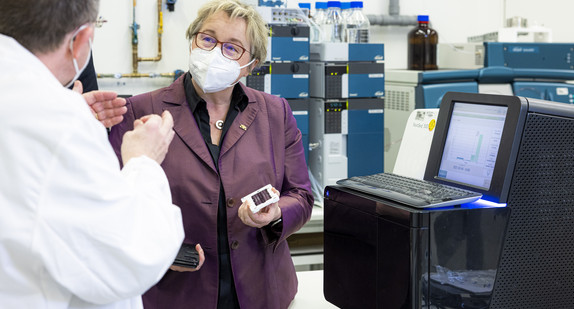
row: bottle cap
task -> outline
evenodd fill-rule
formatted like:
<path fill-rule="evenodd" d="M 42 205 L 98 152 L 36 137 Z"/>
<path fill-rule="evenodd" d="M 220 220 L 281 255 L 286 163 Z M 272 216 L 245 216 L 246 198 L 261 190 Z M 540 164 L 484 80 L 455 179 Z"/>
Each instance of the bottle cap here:
<path fill-rule="evenodd" d="M 351 4 L 351 8 L 363 8 L 363 1 L 352 1 Z"/>
<path fill-rule="evenodd" d="M 311 8 L 311 4 L 309 3 L 298 3 L 299 8 L 306 8 L 310 10 Z"/>
<path fill-rule="evenodd" d="M 341 2 L 339 1 L 328 1 L 327 4 L 328 7 L 336 7 L 340 8 L 341 6 Z"/>
<path fill-rule="evenodd" d="M 327 2 L 316 2 L 315 4 L 315 8 L 318 9 L 327 9 Z"/>
<path fill-rule="evenodd" d="M 351 2 L 341 2 L 341 9 L 350 9 L 352 7 Z"/>
<path fill-rule="evenodd" d="M 429 16 L 427 15 L 418 15 L 417 21 L 418 20 L 420 22 L 429 22 Z"/>

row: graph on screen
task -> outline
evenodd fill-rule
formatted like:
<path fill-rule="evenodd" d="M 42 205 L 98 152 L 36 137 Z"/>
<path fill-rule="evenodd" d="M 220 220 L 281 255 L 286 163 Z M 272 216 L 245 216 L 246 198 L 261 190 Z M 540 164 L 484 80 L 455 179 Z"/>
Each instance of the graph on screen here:
<path fill-rule="evenodd" d="M 439 171 L 439 177 L 485 189 L 489 189 L 501 139 L 507 111 L 507 107 L 501 106 L 490 106 L 462 103 L 455 103 L 448 131 Z"/>

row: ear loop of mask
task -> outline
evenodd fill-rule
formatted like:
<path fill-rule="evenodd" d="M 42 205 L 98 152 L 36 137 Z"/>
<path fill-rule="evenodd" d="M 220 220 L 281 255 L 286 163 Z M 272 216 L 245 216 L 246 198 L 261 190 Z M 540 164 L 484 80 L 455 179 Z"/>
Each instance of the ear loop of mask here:
<path fill-rule="evenodd" d="M 240 70 L 252 64 L 256 59 L 255 58 L 253 59 L 248 63 L 245 65 L 239 67 Z M 239 82 L 240 78 L 232 84 L 231 83 L 230 87 L 235 85 Z M 236 61 L 238 60 L 233 60 Z"/>
<path fill-rule="evenodd" d="M 245 65 L 238 67 L 241 69 L 242 69 L 252 64 L 256 59 L 255 58 L 253 59 L 248 63 Z"/>
<path fill-rule="evenodd" d="M 81 70 L 79 70 L 77 61 L 75 57 L 73 57 L 74 50 L 73 45 L 77 35 L 79 34 L 79 32 L 87 28 L 89 24 L 85 24 L 81 26 L 74 32 L 74 33 L 70 42 L 70 47 L 69 47 L 72 54 L 73 59 L 73 63 L 76 74 L 72 79 L 65 87 L 68 88 L 74 83 L 82 72 L 87 66 L 89 61 L 89 56 L 88 58 L 83 66 Z M 92 42 L 90 37 L 89 42 L 90 52 L 92 48 Z"/>

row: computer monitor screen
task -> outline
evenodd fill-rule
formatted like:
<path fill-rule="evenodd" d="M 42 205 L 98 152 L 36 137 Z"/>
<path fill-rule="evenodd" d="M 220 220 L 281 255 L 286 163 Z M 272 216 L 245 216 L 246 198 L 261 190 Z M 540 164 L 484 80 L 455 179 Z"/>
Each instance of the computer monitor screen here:
<path fill-rule="evenodd" d="M 522 97 L 510 96 L 449 92 L 443 98 L 425 172 L 425 179 L 479 192 L 483 194 L 483 199 L 501 203 L 506 202 L 509 186 L 527 110 L 527 102 Z"/>
<path fill-rule="evenodd" d="M 438 178 L 442 178 L 466 184 L 488 190 L 490 186 L 502 135 L 508 107 L 504 106 L 482 105 L 456 102 L 454 106 L 438 174 Z"/>

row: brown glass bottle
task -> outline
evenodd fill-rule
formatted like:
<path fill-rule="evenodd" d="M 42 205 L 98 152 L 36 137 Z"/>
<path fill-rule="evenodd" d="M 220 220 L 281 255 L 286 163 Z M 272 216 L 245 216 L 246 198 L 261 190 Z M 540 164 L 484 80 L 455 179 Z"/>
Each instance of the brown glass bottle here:
<path fill-rule="evenodd" d="M 409 32 L 408 37 L 408 70 L 438 70 L 437 61 L 437 55 L 438 33 L 433 29 L 428 27 L 429 20 L 427 15 L 418 15 L 418 26 Z"/>

